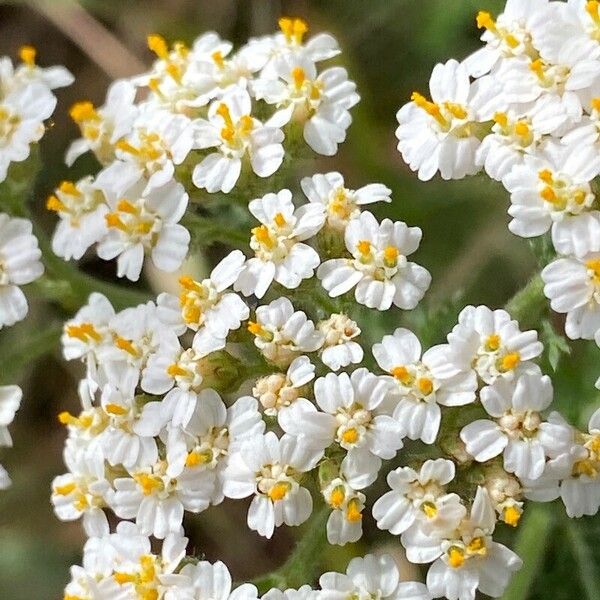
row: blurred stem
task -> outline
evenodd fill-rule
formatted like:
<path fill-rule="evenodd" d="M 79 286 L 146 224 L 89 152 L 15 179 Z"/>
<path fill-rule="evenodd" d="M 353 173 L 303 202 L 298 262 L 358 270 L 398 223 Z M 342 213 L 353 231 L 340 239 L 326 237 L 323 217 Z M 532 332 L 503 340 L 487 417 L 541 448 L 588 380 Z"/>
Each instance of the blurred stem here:
<path fill-rule="evenodd" d="M 539 327 L 541 318 L 547 310 L 548 302 L 543 293 L 544 284 L 541 276 L 538 274 L 531 279 L 529 283 L 512 297 L 507 303 L 505 307 L 511 316 L 522 324 L 535 327 Z"/>
<path fill-rule="evenodd" d="M 581 584 L 588 600 L 600 600 L 600 589 L 596 575 L 594 556 L 582 532 L 582 524 L 571 519 L 565 519 L 566 536 L 571 545 L 573 554 L 576 560 Z"/>
<path fill-rule="evenodd" d="M 515 546 L 515 552 L 525 559 L 523 566 L 513 577 L 504 595 L 502 600 L 526 600 L 529 596 L 538 575 L 544 563 L 546 544 L 555 526 L 555 521 L 553 517 L 551 507 L 546 505 L 535 504 L 529 506 L 525 517 L 518 533 Z"/>

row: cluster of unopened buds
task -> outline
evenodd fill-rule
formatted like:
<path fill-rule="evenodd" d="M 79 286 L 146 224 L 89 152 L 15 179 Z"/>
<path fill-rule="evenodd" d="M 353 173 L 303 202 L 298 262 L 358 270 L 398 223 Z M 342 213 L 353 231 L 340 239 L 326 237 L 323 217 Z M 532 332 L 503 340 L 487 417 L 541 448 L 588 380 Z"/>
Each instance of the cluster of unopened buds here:
<path fill-rule="evenodd" d="M 493 537 L 497 526 L 517 527 L 527 501 L 562 500 L 569 516 L 594 515 L 600 507 L 600 410 L 593 414 L 587 432 L 578 431 L 550 409 L 553 384 L 536 363 L 544 351 L 536 330 L 523 331 L 507 311 L 467 305 L 444 343 L 424 350 L 415 333 L 401 326 L 372 345 L 358 320 L 376 316 L 363 308 L 414 310 L 430 286 L 430 273 L 408 259 L 419 248 L 421 229 L 387 219 L 379 221 L 364 205 L 391 201 L 391 190 L 379 183 L 349 190 L 335 171 L 302 178 L 298 190 L 278 189 L 275 176 L 290 171 L 290 158 L 335 154 L 351 123 L 350 110 L 360 99 L 344 68 L 321 65 L 340 53 L 337 42 L 327 33 L 308 38 L 304 20 L 281 18 L 279 34 L 254 39 L 236 51 L 212 32 L 201 36 L 189 47 L 151 34 L 147 44 L 158 57 L 148 74 L 112 83 L 103 107 L 80 101 L 70 110 L 83 135 L 67 152 L 67 164 L 91 150 L 103 169 L 77 182 L 62 182 L 46 203 L 59 219 L 51 247 L 60 258 L 79 260 L 93 245 L 100 259 L 117 259 L 118 276 L 137 281 L 147 255 L 158 271 L 177 272 L 188 255 L 197 208 L 216 199 L 239 205 L 246 189 L 268 192 L 241 204 L 249 230 L 245 247 L 228 253 L 206 277 L 178 276 L 179 293 L 161 293 L 155 300 L 116 312 L 108 298 L 96 292 L 63 329 L 63 357 L 86 363 L 79 387 L 81 411 L 58 415 L 68 432 L 64 455 L 68 472 L 52 482 L 52 504 L 61 521 L 81 520 L 88 536 L 82 566 L 73 567 L 64 600 L 164 600 L 255 599 L 260 592 L 252 583 L 235 586 L 225 565 L 187 556 L 183 514 L 203 512 L 227 499 L 250 499 L 247 527 L 270 539 L 277 527 L 302 525 L 315 510 L 327 512 L 326 536 L 331 545 L 359 541 L 365 514 L 400 541 L 410 563 L 430 564 L 425 583 L 400 582 L 397 565 L 388 554 L 352 559 L 345 574 L 325 573 L 317 589 L 267 590 L 265 600 L 364 598 L 474 600 L 477 592 L 500 597 L 522 560 Z M 497 21 L 482 11 L 476 19 L 486 45 L 462 63 L 450 61 L 433 69 L 429 99 L 416 92 L 398 114 L 399 151 L 421 178 L 460 178 L 483 169 L 511 192 L 511 231 L 526 238 L 551 231 L 558 257 L 542 273 L 553 309 L 566 313 L 568 337 L 600 340 L 600 213 L 593 187 L 600 172 L 600 3 L 509 0 Z M 0 166 L 25 159 L 54 106 L 49 88 L 70 82 L 65 71 L 36 68 L 33 51 L 25 49 L 7 90 L 2 70 L 0 133 L 15 153 L 0 146 Z M 8 325 L 25 316 L 27 303 L 18 287 L 41 274 L 40 254 L 29 222 L 0 215 L 0 320 Z M 47 99 L 46 112 L 36 108 L 35 132 L 10 115 L 27 104 L 18 94 Z M 0 389 L 0 443 L 21 396 L 11 387 Z"/>

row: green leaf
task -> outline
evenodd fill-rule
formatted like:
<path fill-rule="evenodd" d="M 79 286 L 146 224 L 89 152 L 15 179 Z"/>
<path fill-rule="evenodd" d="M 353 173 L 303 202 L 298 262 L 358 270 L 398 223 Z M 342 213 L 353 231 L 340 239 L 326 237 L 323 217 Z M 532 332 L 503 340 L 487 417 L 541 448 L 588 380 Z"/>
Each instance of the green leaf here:
<path fill-rule="evenodd" d="M 598 550 L 598 526 L 590 528 L 590 523 L 569 519 L 566 524 L 566 536 L 572 548 L 572 556 L 574 557 L 579 577 L 587 600 L 600 600 L 600 570 L 598 567 L 598 561 L 600 553 Z"/>
<path fill-rule="evenodd" d="M 571 349 L 565 337 L 558 334 L 548 320 L 544 320 L 542 323 L 541 334 L 541 339 L 544 344 L 547 359 L 553 371 L 556 371 L 563 355 L 571 355 Z"/>

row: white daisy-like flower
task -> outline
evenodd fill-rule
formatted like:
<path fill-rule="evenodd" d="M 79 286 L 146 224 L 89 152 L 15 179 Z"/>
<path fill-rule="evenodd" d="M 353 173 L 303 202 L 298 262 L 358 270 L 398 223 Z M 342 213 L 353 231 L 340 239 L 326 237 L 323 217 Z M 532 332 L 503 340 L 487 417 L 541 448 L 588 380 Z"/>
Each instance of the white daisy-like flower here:
<path fill-rule="evenodd" d="M 418 472 L 408 466 L 398 468 L 388 474 L 387 481 L 391 489 L 378 499 L 373 506 L 372 513 L 380 529 L 388 530 L 394 535 L 400 535 L 413 526 L 434 534 L 455 529 L 466 515 L 466 510 L 457 494 L 446 492 L 445 486 L 455 478 L 455 466 L 451 461 L 443 459 L 425 461 Z"/>
<path fill-rule="evenodd" d="M 578 124 L 574 125 L 571 131 L 570 131 L 561 138 L 561 143 L 568 146 L 575 145 L 579 147 L 594 146 L 597 150 L 600 145 L 600 97 L 594 97 L 588 107 L 584 107 L 588 113 L 581 120 Z"/>
<path fill-rule="evenodd" d="M 262 600 L 314 600 L 319 597 L 318 592 L 311 589 L 309 585 L 303 585 L 297 590 L 289 588 L 283 591 L 276 588 L 270 589 L 267 593 L 262 596 Z"/>
<path fill-rule="evenodd" d="M 194 169 L 192 176 L 194 185 L 211 193 L 221 191 L 227 194 L 233 189 L 239 178 L 244 160 L 248 159 L 253 172 L 260 177 L 267 177 L 279 170 L 285 153 L 282 144 L 284 137 L 280 129 L 264 125 L 251 115 L 252 105 L 250 96 L 245 90 L 234 87 L 209 106 L 208 120 L 199 119 L 195 122 L 196 132 L 195 147 L 201 149 L 217 149 L 202 160 Z"/>
<path fill-rule="evenodd" d="M 539 371 L 523 374 L 515 381 L 499 380 L 494 385 L 484 387 L 480 394 L 481 402 L 485 410 L 494 420 L 481 419 L 468 424 L 462 429 L 460 436 L 466 447 L 466 451 L 479 462 L 485 462 L 502 453 L 504 469 L 520 478 L 533 480 L 538 478 L 542 475 L 547 458 L 555 458 L 568 449 L 572 439 L 572 429 L 568 426 L 562 426 L 550 421 L 544 421 L 541 414 L 552 402 L 553 390 L 550 378 Z"/>
<path fill-rule="evenodd" d="M 99 174 L 95 183 L 104 191 L 110 210 L 105 217 L 108 228 L 108 233 L 97 246 L 98 256 L 104 260 L 111 260 L 117 257 L 117 275 L 135 281 L 139 279 L 146 253 L 150 256 L 154 265 L 159 269 L 168 272 L 172 272 L 179 268 L 187 255 L 190 239 L 189 231 L 179 223 L 185 212 L 188 202 L 188 195 L 182 185 L 172 180 L 161 187 L 148 189 L 148 180 L 138 177 L 138 172 L 126 163 L 116 162 Z"/>
<path fill-rule="evenodd" d="M 350 454 L 370 454 L 380 459 L 392 459 L 402 446 L 403 426 L 388 414 L 384 402 L 391 389 L 390 383 L 387 379 L 375 375 L 360 367 L 350 375 L 346 373 L 336 374 L 330 373 L 324 377 L 317 379 L 314 385 L 314 393 L 317 406 L 304 399 L 298 399 L 285 411 L 279 414 L 279 423 L 283 430 L 292 435 L 308 439 L 312 445 L 325 449 L 334 442 Z M 380 461 L 374 460 L 375 474 L 380 465 Z"/>
<path fill-rule="evenodd" d="M 432 596 L 424 584 L 415 582 L 401 582 L 398 567 L 390 555 L 385 554 L 380 556 L 368 555 L 364 557 L 355 557 L 349 563 L 345 574 L 330 572 L 323 574 L 319 580 L 320 590 L 317 597 L 326 600 L 333 600 L 341 598 L 375 598 L 394 600 L 431 600 Z"/>
<path fill-rule="evenodd" d="M 317 174 L 310 177 L 306 177 L 301 180 L 301 186 L 304 193 L 310 202 L 322 206 L 326 214 L 326 224 L 334 230 L 344 231 L 349 221 L 359 215 L 362 206 L 378 202 L 391 202 L 391 190 L 382 184 L 369 184 L 356 190 L 346 189 L 343 176 L 337 172 L 331 172 L 326 174 Z"/>
<path fill-rule="evenodd" d="M 197 332 L 204 328 L 216 338 L 224 339 L 230 331 L 238 329 L 243 321 L 249 318 L 249 308 L 237 294 L 226 291 L 237 279 L 244 266 L 246 258 L 240 250 L 234 250 L 217 264 L 206 279 L 198 281 L 187 275 L 179 278 L 180 290 L 179 297 L 168 293 L 161 293 L 157 299 L 157 316 L 162 322 L 171 327 L 179 335 L 183 335 L 187 329 Z"/>
<path fill-rule="evenodd" d="M 543 154 L 539 153 L 534 156 L 526 156 L 522 165 L 518 165 L 504 178 L 504 184 L 511 194 L 511 206 L 508 212 L 513 218 L 508 228 L 517 235 L 524 237 L 538 236 L 552 229 L 552 241 L 558 253 L 581 256 L 600 247 L 597 235 L 600 230 L 600 212 L 592 209 L 596 200 L 590 183 L 600 172 L 600 157 L 593 146 L 582 147 L 575 145 L 547 144 Z"/>
<path fill-rule="evenodd" d="M 593 253 L 580 258 L 570 257 L 560 258 L 552 262 L 542 270 L 542 278 L 544 282 L 544 293 L 550 300 L 552 309 L 559 313 L 566 313 L 567 317 L 565 327 L 565 332 L 570 339 L 592 339 L 600 329 L 600 253 Z"/>
<path fill-rule="evenodd" d="M 513 573 L 520 569 L 522 561 L 516 554 L 503 545 L 493 541 L 492 537 L 496 522 L 496 516 L 493 505 L 485 488 L 479 487 L 468 518 L 464 520 L 459 529 L 441 540 L 435 536 L 429 536 L 418 528 L 412 528 L 402 536 L 402 541 L 407 551 L 407 557 L 411 562 L 426 563 L 434 561 L 427 574 L 427 587 L 434 598 L 445 597 L 457 600 L 475 600 L 477 590 L 492 597 L 500 597 L 504 592 Z"/>
<path fill-rule="evenodd" d="M 243 443 L 239 451 L 231 455 L 224 474 L 223 490 L 226 497 L 233 498 L 243 498 L 254 495 L 248 513 L 248 527 L 265 537 L 271 538 L 275 528 L 285 524 L 291 526 L 299 525 L 308 519 L 312 511 L 313 504 L 310 492 L 299 483 L 302 474 L 312 470 L 323 455 L 323 451 L 310 446 L 305 439 L 285 435 L 279 439 L 274 432 L 269 432 L 262 436 L 257 436 Z"/>
<path fill-rule="evenodd" d="M 533 330 L 521 332 L 518 323 L 510 318 L 507 312 L 500 309 L 494 311 L 484 305 L 476 307 L 470 305 L 461 311 L 456 325 L 448 336 L 449 348 L 448 356 L 455 368 L 455 372 L 465 371 L 473 367 L 485 384 L 491 384 L 500 378 L 511 379 L 536 367 L 531 361 L 541 355 L 544 346 L 538 340 L 537 332 Z"/>
<path fill-rule="evenodd" d="M 481 142 L 478 134 L 478 124 L 491 120 L 495 113 L 505 109 L 502 92 L 495 80 L 487 76 L 471 83 L 466 66 L 453 59 L 444 64 L 438 64 L 433 70 L 429 84 L 432 101 L 428 100 L 418 92 L 414 92 L 410 102 L 401 108 L 397 114 L 399 125 L 396 131 L 398 149 L 411 169 L 418 172 L 419 180 L 428 181 L 439 171 L 443 179 L 459 179 L 479 171 L 475 158 Z"/>
<path fill-rule="evenodd" d="M 12 218 L 8 214 L 0 213 L 0 329 L 4 326 L 10 326 L 24 319 L 28 312 L 28 305 L 25 295 L 19 286 L 25 285 L 38 279 L 44 273 L 44 268 L 40 260 L 42 254 L 39 248 L 37 239 L 32 232 L 32 224 L 28 219 Z"/>
<path fill-rule="evenodd" d="M 165 596 L 166 600 L 255 600 L 259 597 L 257 588 L 251 584 L 243 584 L 233 589 L 232 578 L 226 565 L 219 561 L 212 563 L 205 561 L 200 561 L 194 564 L 186 564 L 178 573 L 187 580 L 169 591 L 172 596 Z"/>
<path fill-rule="evenodd" d="M 117 142 L 131 131 L 138 114 L 138 108 L 135 104 L 136 89 L 129 80 L 117 80 L 110 85 L 107 94 L 105 104 L 97 109 L 90 101 L 77 102 L 70 108 L 70 116 L 80 129 L 82 137 L 74 141 L 68 149 L 65 158 L 66 165 L 70 166 L 82 155 L 89 151 L 93 152 L 97 159 L 104 165 L 109 164 L 115 157 L 115 151 Z"/>
<path fill-rule="evenodd" d="M 36 48 L 30 45 L 24 45 L 19 48 L 19 58 L 22 62 L 15 68 L 9 57 L 0 57 L 0 96 L 5 96 L 14 90 L 35 83 L 41 83 L 50 90 L 70 86 L 74 81 L 74 76 L 63 66 L 40 67 L 36 62 L 37 54 Z"/>
<path fill-rule="evenodd" d="M 476 375 L 471 369 L 455 372 L 448 355 L 450 350 L 447 345 L 436 346 L 423 353 L 418 338 L 409 330 L 399 327 L 392 335 L 383 336 L 382 342 L 374 345 L 372 351 L 379 366 L 391 375 L 396 385 L 394 393 L 400 399 L 392 415 L 403 426 L 405 435 L 412 439 L 419 439 L 428 444 L 434 443 L 437 437 L 441 420 L 441 406 L 462 406 L 475 401 L 475 393 L 478 385 Z"/>
<path fill-rule="evenodd" d="M 270 193 L 261 198 L 251 201 L 248 208 L 252 214 L 262 224 L 252 229 L 250 246 L 256 255 L 247 261 L 234 285 L 234 290 L 242 292 L 245 296 L 254 295 L 258 298 L 262 298 L 274 280 L 289 289 L 296 289 L 304 279 L 311 278 L 320 261 L 319 255 L 313 248 L 303 242 L 312 237 L 320 230 L 324 222 L 324 215 L 318 206 L 308 203 L 295 210 L 290 190 L 285 189 L 276 193 Z"/>
<path fill-rule="evenodd" d="M 488 11 L 480 11 L 476 19 L 478 28 L 484 30 L 481 39 L 486 44 L 463 61 L 471 77 L 479 77 L 488 73 L 500 62 L 518 56 L 535 56 L 536 51 L 532 43 L 531 29 L 540 14 L 545 14 L 544 10 L 548 4 L 548 0 L 507 0 L 503 11 L 495 20 Z"/>
<path fill-rule="evenodd" d="M 60 219 L 56 227 L 52 240 L 52 249 L 55 254 L 66 260 L 79 260 L 92 245 L 100 241 L 106 234 L 108 230 L 105 217 L 110 210 L 105 200 L 104 193 L 96 186 L 92 177 L 88 176 L 75 183 L 68 181 L 63 181 L 53 194 L 47 200 L 46 206 L 48 210 L 56 212 Z"/>
<path fill-rule="evenodd" d="M 259 78 L 252 83 L 252 89 L 256 98 L 277 106 L 279 110 L 269 119 L 268 124 L 277 127 L 283 127 L 291 121 L 300 123 L 303 127 L 304 140 L 316 153 L 328 156 L 335 156 L 339 144 L 346 140 L 346 132 L 352 121 L 349 109 L 356 105 L 360 100 L 355 83 L 349 80 L 346 70 L 341 67 L 331 67 L 318 74 L 315 64 L 307 56 L 286 54 L 274 63 L 275 78 Z"/>
<path fill-rule="evenodd" d="M 44 84 L 38 82 L 34 82 L 25 86 L 16 88 L 5 96 L 0 98 L 0 183 L 6 179 L 9 166 L 13 162 L 22 162 L 29 157 L 31 144 L 39 141 L 45 133 L 44 121 L 51 116 L 56 105 L 56 98 Z"/>
<path fill-rule="evenodd" d="M 350 291 L 356 285 L 355 298 L 357 302 L 371 308 L 386 310 L 393 304 L 405 310 L 413 309 L 423 297 L 431 282 L 431 276 L 426 269 L 407 260 L 407 256 L 416 251 L 421 240 L 422 232 L 418 227 L 408 227 L 404 222 L 394 222 L 385 218 L 380 225 L 371 213 L 365 212 L 348 224 L 345 234 L 345 244 L 352 257 L 327 260 L 318 269 L 317 274 L 323 286 L 333 298 Z"/>
<path fill-rule="evenodd" d="M 362 360 L 364 356 L 364 352 L 362 348 L 354 339 L 360 335 L 361 331 L 357 323 L 344 314 L 339 314 L 335 313 L 325 320 L 318 323 L 317 328 L 325 335 L 324 340 L 323 347 L 321 351 L 321 361 L 333 371 L 337 371 L 341 368 L 346 367 L 351 364 L 359 364 Z"/>
<path fill-rule="evenodd" d="M 275 373 L 258 379 L 253 387 L 252 394 L 260 403 L 266 415 L 275 416 L 295 402 L 298 398 L 303 397 L 308 390 L 307 386 L 315 378 L 315 368 L 307 356 L 299 356 L 292 361 L 288 368 L 286 373 Z"/>
<path fill-rule="evenodd" d="M 600 410 L 597 410 L 590 419 L 588 426 L 588 433 L 579 433 L 577 441 L 572 444 L 566 452 L 547 462 L 543 475 L 535 480 L 523 480 L 523 485 L 525 497 L 533 501 L 546 502 L 561 498 L 568 516 L 572 518 L 595 515 L 600 507 Z M 562 417 L 555 415 L 553 420 L 559 425 L 568 426 Z"/>
<path fill-rule="evenodd" d="M 256 320 L 249 322 L 248 329 L 254 336 L 255 345 L 269 361 L 280 366 L 287 367 L 297 357 L 308 352 L 315 352 L 323 345 L 324 337 L 322 333 L 316 329 L 314 323 L 301 311 L 294 311 L 294 307 L 288 298 L 282 297 L 266 305 L 261 306 L 256 309 Z"/>

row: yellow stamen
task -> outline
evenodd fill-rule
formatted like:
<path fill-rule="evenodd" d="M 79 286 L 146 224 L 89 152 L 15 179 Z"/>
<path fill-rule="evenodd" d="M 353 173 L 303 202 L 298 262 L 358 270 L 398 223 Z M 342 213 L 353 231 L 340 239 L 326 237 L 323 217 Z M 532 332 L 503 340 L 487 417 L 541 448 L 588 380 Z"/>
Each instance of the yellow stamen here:
<path fill-rule="evenodd" d="M 288 17 L 281 17 L 278 22 L 280 29 L 284 35 L 288 44 L 293 41 L 297 44 L 301 44 L 305 35 L 308 30 L 308 25 L 304 20 L 297 18 L 293 19 Z"/>
<path fill-rule="evenodd" d="M 147 496 L 151 495 L 155 491 L 161 489 L 163 486 L 162 480 L 159 477 L 142 473 L 134 476 L 135 481 L 142 487 L 143 494 Z"/>
<path fill-rule="evenodd" d="M 118 211 L 134 215 L 137 215 L 139 211 L 131 202 L 126 199 L 121 199 L 116 206 Z"/>
<path fill-rule="evenodd" d="M 504 509 L 503 514 L 503 519 L 505 523 L 513 527 L 517 527 L 521 517 L 521 512 L 514 506 L 509 506 Z"/>
<path fill-rule="evenodd" d="M 197 282 L 190 276 L 181 276 L 178 280 L 180 286 L 186 290 L 191 291 L 199 292 L 203 289 L 201 285 Z"/>
<path fill-rule="evenodd" d="M 472 554 L 476 554 L 484 556 L 488 552 L 485 543 L 485 539 L 482 537 L 475 537 L 470 542 L 467 547 L 468 552 Z"/>
<path fill-rule="evenodd" d="M 116 148 L 126 153 L 136 156 L 140 154 L 140 150 L 132 145 L 124 139 L 122 139 L 116 142 Z"/>
<path fill-rule="evenodd" d="M 178 65 L 172 63 L 167 65 L 166 70 L 168 74 L 175 82 L 180 83 L 181 83 L 182 74 L 181 69 Z"/>
<path fill-rule="evenodd" d="M 359 252 L 363 257 L 367 257 L 370 255 L 371 251 L 371 243 L 367 240 L 358 241 L 357 248 Z"/>
<path fill-rule="evenodd" d="M 56 486 L 54 489 L 55 494 L 63 496 L 67 496 L 77 489 L 77 487 L 75 483 L 70 483 L 60 486 Z"/>
<path fill-rule="evenodd" d="M 343 486 L 337 486 L 331 493 L 329 501 L 329 505 L 338 510 L 342 505 L 345 499 L 345 491 Z"/>
<path fill-rule="evenodd" d="M 346 519 L 350 522 L 358 522 L 362 520 L 362 511 L 359 500 L 355 498 L 349 501 L 346 511 Z"/>
<path fill-rule="evenodd" d="M 19 57 L 23 63 L 31 67 L 35 65 L 35 61 L 37 53 L 36 49 L 30 45 L 23 45 L 19 50 Z"/>
<path fill-rule="evenodd" d="M 161 35 L 157 34 L 151 34 L 147 36 L 147 40 L 148 48 L 153 52 L 160 58 L 164 60 L 168 58 L 169 53 L 167 44 L 165 39 Z"/>
<path fill-rule="evenodd" d="M 425 377 L 417 379 L 417 385 L 420 392 L 424 395 L 430 395 L 433 390 L 433 383 L 431 379 Z"/>
<path fill-rule="evenodd" d="M 252 131 L 254 127 L 254 122 L 253 118 L 249 115 L 243 115 L 240 119 L 239 123 L 240 125 L 240 131 L 241 135 L 245 136 L 249 135 Z"/>
<path fill-rule="evenodd" d="M 524 138 L 529 136 L 530 134 L 530 128 L 527 122 L 521 120 L 516 123 L 515 128 L 515 133 L 520 137 Z"/>
<path fill-rule="evenodd" d="M 202 452 L 196 451 L 189 452 L 187 456 L 185 464 L 186 466 L 192 468 L 203 464 L 207 464 L 211 462 L 213 457 L 212 453 L 213 452 L 209 449 Z"/>
<path fill-rule="evenodd" d="M 282 213 L 278 212 L 274 217 L 274 221 L 278 227 L 283 227 L 288 223 Z"/>
<path fill-rule="evenodd" d="M 359 437 L 358 431 L 354 428 L 350 428 L 343 432 L 342 437 L 343 442 L 347 443 L 348 444 L 354 444 L 358 441 Z"/>
<path fill-rule="evenodd" d="M 392 268 L 396 266 L 399 254 L 398 248 L 391 246 L 387 246 L 384 250 L 384 263 L 388 268 Z"/>
<path fill-rule="evenodd" d="M 77 123 L 81 123 L 85 121 L 93 120 L 97 120 L 99 116 L 94 106 L 91 102 L 87 101 L 81 101 L 72 105 L 70 109 L 69 113 L 72 119 Z"/>
<path fill-rule="evenodd" d="M 494 114 L 493 119 L 495 122 L 503 128 L 506 128 L 508 123 L 508 117 L 506 113 L 502 112 L 498 112 Z"/>
<path fill-rule="evenodd" d="M 519 364 L 521 360 L 519 352 L 514 352 L 508 354 L 504 356 L 501 362 L 501 367 L 503 371 L 507 371 L 514 370 Z"/>
<path fill-rule="evenodd" d="M 272 486 L 267 495 L 272 502 L 283 500 L 286 496 L 291 488 L 291 484 L 288 482 L 279 482 Z"/>
<path fill-rule="evenodd" d="M 47 210 L 55 212 L 67 212 L 67 208 L 56 196 L 52 195 L 47 198 L 46 205 Z"/>
<path fill-rule="evenodd" d="M 115 337 L 115 345 L 120 349 L 124 351 L 134 357 L 140 357 L 140 352 L 135 346 L 132 341 L 131 341 L 119 336 Z"/>
<path fill-rule="evenodd" d="M 216 51 L 211 54 L 212 59 L 220 70 L 224 68 L 224 59 L 221 51 Z"/>
<path fill-rule="evenodd" d="M 301 88 L 306 80 L 306 74 L 303 68 L 299 67 L 293 68 L 291 73 L 294 84 L 297 89 Z"/>
<path fill-rule="evenodd" d="M 127 227 L 116 213 L 109 213 L 105 215 L 106 224 L 110 228 L 115 228 L 125 232 L 129 231 Z"/>
<path fill-rule="evenodd" d="M 252 229 L 252 233 L 255 237 L 258 242 L 263 245 L 270 249 L 275 246 L 275 242 L 271 237 L 268 229 L 266 225 L 262 225 Z"/>
<path fill-rule="evenodd" d="M 421 504 L 421 511 L 430 519 L 436 517 L 438 510 L 435 504 L 431 502 L 427 501 Z"/>
<path fill-rule="evenodd" d="M 443 127 L 448 127 L 448 122 L 441 113 L 439 106 L 436 104 L 427 100 L 424 96 L 419 93 L 415 91 L 411 96 L 411 100 L 420 108 L 422 109 L 435 119 Z"/>
<path fill-rule="evenodd" d="M 125 585 L 123 584 L 131 583 L 136 581 L 136 576 L 137 575 L 123 572 L 115 572 L 113 575 L 113 579 L 120 585 Z"/>
<path fill-rule="evenodd" d="M 587 269 L 592 272 L 592 279 L 595 284 L 600 285 L 600 258 L 593 259 L 587 260 L 585 264 Z"/>
<path fill-rule="evenodd" d="M 77 196 L 81 196 L 81 193 L 73 182 L 69 181 L 62 181 L 58 188 L 60 192 L 68 195 Z"/>
<path fill-rule="evenodd" d="M 572 475 L 578 477 L 584 475 L 592 479 L 597 479 L 599 472 L 598 468 L 600 464 L 596 463 L 589 459 L 585 459 L 575 463 L 572 470 Z"/>
<path fill-rule="evenodd" d="M 499 349 L 501 342 L 500 336 L 496 334 L 493 334 L 488 337 L 485 344 L 486 349 L 489 351 L 495 352 Z"/>
<path fill-rule="evenodd" d="M 549 185 L 553 184 L 553 175 L 551 171 L 547 169 L 545 169 L 538 172 L 538 176 L 540 180 Z"/>
<path fill-rule="evenodd" d="M 531 62 L 529 66 L 530 70 L 535 73 L 538 77 L 538 78 L 543 79 L 545 75 L 544 67 L 544 63 L 541 59 L 537 59 L 537 60 Z"/>
<path fill-rule="evenodd" d="M 112 403 L 110 403 L 105 406 L 105 411 L 110 414 L 117 416 L 122 416 L 127 414 L 128 410 L 124 407 L 120 405 Z"/>
<path fill-rule="evenodd" d="M 462 567 L 465 561 L 465 557 L 464 550 L 456 546 L 451 546 L 447 552 L 448 558 L 448 562 L 450 566 L 454 568 L 458 568 Z"/>
<path fill-rule="evenodd" d="M 224 103 L 220 103 L 215 113 L 222 117 L 226 125 L 233 128 L 233 123 L 230 112 L 228 106 Z"/>
<path fill-rule="evenodd" d="M 558 198 L 557 194 L 552 187 L 547 186 L 540 191 L 540 195 L 546 202 L 554 204 L 557 202 Z"/>
<path fill-rule="evenodd" d="M 411 384 L 412 378 L 408 370 L 405 366 L 396 366 L 391 371 L 392 376 L 397 379 L 402 383 L 406 385 Z"/>
<path fill-rule="evenodd" d="M 480 29 L 486 29 L 493 32 L 497 30 L 495 22 L 490 13 L 486 11 L 479 11 L 476 18 L 477 27 Z"/>
<path fill-rule="evenodd" d="M 586 3 L 585 9 L 594 22 L 600 23 L 600 2 L 597 0 L 591 0 Z"/>
<path fill-rule="evenodd" d="M 592 109 L 600 112 L 600 97 L 592 99 L 591 104 Z"/>
<path fill-rule="evenodd" d="M 468 114 L 464 107 L 459 104 L 449 102 L 445 102 L 444 105 L 447 110 L 456 118 L 461 120 L 466 118 Z"/>
<path fill-rule="evenodd" d="M 273 334 L 265 329 L 263 326 L 258 323 L 251 321 L 249 321 L 247 328 L 250 333 L 267 341 L 271 341 L 273 338 Z"/>
<path fill-rule="evenodd" d="M 172 377 L 176 377 L 179 376 L 184 377 L 189 375 L 188 371 L 177 364 L 173 362 L 167 369 L 167 374 Z"/>

